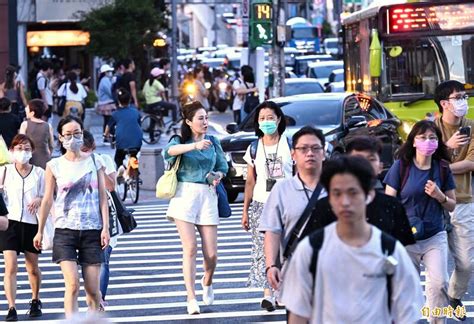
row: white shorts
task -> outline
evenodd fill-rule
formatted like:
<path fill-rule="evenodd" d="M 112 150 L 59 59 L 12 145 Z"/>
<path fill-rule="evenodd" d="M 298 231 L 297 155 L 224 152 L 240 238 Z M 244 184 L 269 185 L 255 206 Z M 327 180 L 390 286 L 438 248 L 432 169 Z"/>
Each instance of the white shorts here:
<path fill-rule="evenodd" d="M 215 188 L 205 184 L 185 182 L 178 182 L 176 193 L 174 197 L 170 201 L 166 216 L 170 221 L 174 221 L 176 219 L 199 225 L 219 225 L 219 219 L 217 203 L 218 202 Z"/>

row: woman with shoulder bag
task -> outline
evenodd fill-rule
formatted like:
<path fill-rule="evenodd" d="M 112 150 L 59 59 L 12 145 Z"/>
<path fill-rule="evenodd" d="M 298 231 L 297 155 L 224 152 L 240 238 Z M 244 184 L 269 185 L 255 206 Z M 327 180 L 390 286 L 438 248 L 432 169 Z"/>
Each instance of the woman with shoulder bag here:
<path fill-rule="evenodd" d="M 77 82 L 77 74 L 71 71 L 67 73 L 67 81 L 60 86 L 58 90 L 58 97 L 66 96 L 66 101 L 64 111 L 61 117 L 65 117 L 71 115 L 75 117 L 81 118 L 84 113 L 83 102 L 87 96 L 87 92 L 85 88 L 81 83 Z"/>
<path fill-rule="evenodd" d="M 214 298 L 212 281 L 217 262 L 217 227 L 219 223 L 218 200 L 215 188 L 228 171 L 228 165 L 218 140 L 207 135 L 208 123 L 208 115 L 201 103 L 196 101 L 183 106 L 183 115 L 184 119 L 181 129 L 181 138 L 177 137 L 172 138 L 164 150 L 165 159 L 170 163 L 174 163 L 181 154 L 181 159 L 177 175 L 178 184 L 175 195 L 170 201 L 167 213 L 168 219 L 175 222 L 183 247 L 183 272 L 187 293 L 187 310 L 189 315 L 201 313 L 195 294 L 196 260 L 197 249 L 196 227 L 201 236 L 202 246 L 204 275 L 201 279 L 201 284 L 203 291 L 203 300 L 206 305 L 212 305 Z"/>
<path fill-rule="evenodd" d="M 264 296 L 261 302 L 261 308 L 271 311 L 275 310 L 275 300 L 270 286 L 267 280 L 265 270 L 266 265 L 263 247 L 263 241 L 264 235 L 258 230 L 260 223 L 260 218 L 265 204 L 275 183 L 292 177 L 293 163 L 288 138 L 283 134 L 286 128 L 285 118 L 279 106 L 272 102 L 268 101 L 258 106 L 255 112 L 254 125 L 258 141 L 248 146 L 244 159 L 247 163 L 247 174 L 245 186 L 242 225 L 245 231 L 251 231 L 252 237 L 252 262 L 247 286 L 253 288 L 261 288 L 264 292 Z"/>
<path fill-rule="evenodd" d="M 0 249 L 4 256 L 5 267 L 4 284 L 5 293 L 9 307 L 5 321 L 17 321 L 17 315 L 15 302 L 16 298 L 18 263 L 17 258 L 20 252 L 24 253 L 27 272 L 32 292 L 32 298 L 30 305 L 29 318 L 38 317 L 42 315 L 39 293 L 41 282 L 41 274 L 38 264 L 38 254 L 42 253 L 33 246 L 33 239 L 38 229 L 37 214 L 44 190 L 44 170 L 29 163 L 30 159 L 35 148 L 33 141 L 25 135 L 20 134 L 13 138 L 10 148 L 10 152 L 14 162 L 0 169 L 1 182 L 3 186 L 3 192 L 7 205 L 9 222 L 8 229 L 0 235 Z"/>
<path fill-rule="evenodd" d="M 67 320 L 71 318 L 78 310 L 79 280 L 78 266 L 82 266 L 82 274 L 89 313 L 99 311 L 100 305 L 100 295 L 99 284 L 100 266 L 104 259 L 103 250 L 109 245 L 109 215 L 108 204 L 105 189 L 105 181 L 103 167 L 101 159 L 94 160 L 90 155 L 81 152 L 83 141 L 83 128 L 82 123 L 77 117 L 67 116 L 60 121 L 57 129 L 63 155 L 48 162 L 45 175 L 45 193 L 40 207 L 38 232 L 34 238 L 34 244 L 37 249 L 41 248 L 45 222 L 53 204 L 54 192 L 57 191 L 54 207 L 55 218 L 54 222 L 55 232 L 52 258 L 54 262 L 60 265 L 65 283 L 64 306 Z"/>
<path fill-rule="evenodd" d="M 20 118 L 21 122 L 25 117 L 25 109 L 27 102 L 24 90 L 24 87 L 21 81 L 17 80 L 17 68 L 10 65 L 5 68 L 5 81 L 0 86 L 0 94 L 3 93 L 3 96 L 9 99 L 11 103 L 11 111 Z"/>
<path fill-rule="evenodd" d="M 448 246 L 447 234 L 444 228 L 444 210 L 453 211 L 455 207 L 455 185 L 452 173 L 449 167 L 449 154 L 446 146 L 443 142 L 441 131 L 432 121 L 423 120 L 416 123 L 409 134 L 405 143 L 399 150 L 399 160 L 395 161 L 385 177 L 386 189 L 386 194 L 399 198 L 406 210 L 415 239 L 417 243 L 405 246 L 418 271 L 423 263 L 426 269 L 428 280 L 426 286 L 426 301 L 428 309 L 444 308 L 449 305 L 447 290 L 448 286 L 447 255 Z M 444 318 L 430 318 L 430 323 L 446 322 Z"/>

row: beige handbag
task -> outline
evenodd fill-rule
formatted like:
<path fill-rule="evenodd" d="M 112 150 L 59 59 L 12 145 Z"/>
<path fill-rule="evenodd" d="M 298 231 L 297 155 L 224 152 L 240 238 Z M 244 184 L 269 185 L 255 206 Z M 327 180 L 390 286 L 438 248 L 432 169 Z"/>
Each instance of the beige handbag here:
<path fill-rule="evenodd" d="M 162 176 L 158 179 L 156 186 L 156 197 L 163 199 L 169 199 L 175 196 L 178 182 L 177 177 L 177 171 L 178 171 L 181 159 L 181 155 L 179 155 L 170 170 L 166 170 Z"/>

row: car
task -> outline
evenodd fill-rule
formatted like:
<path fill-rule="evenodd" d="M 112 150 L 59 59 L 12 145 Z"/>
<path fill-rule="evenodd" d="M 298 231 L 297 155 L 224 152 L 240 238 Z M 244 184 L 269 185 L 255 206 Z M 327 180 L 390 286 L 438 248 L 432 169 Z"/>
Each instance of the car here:
<path fill-rule="evenodd" d="M 305 125 L 310 125 L 321 129 L 326 137 L 326 144 L 325 151 L 328 158 L 334 157 L 344 152 L 347 141 L 357 135 L 367 135 L 379 137 L 383 144 L 382 159 L 384 170 L 388 170 L 393 162 L 395 153 L 401 144 L 401 139 L 397 131 L 400 121 L 378 101 L 373 97 L 362 94 L 344 92 L 346 93 L 328 93 L 308 94 L 270 99 L 280 106 L 285 116 L 287 124 L 285 135 L 291 138 L 294 133 Z M 247 148 L 256 138 L 254 130 L 254 110 L 239 125 L 232 123 L 226 126 L 227 131 L 230 135 L 221 139 L 221 144 L 229 166 L 229 171 L 223 182 L 227 190 L 229 201 L 234 202 L 239 193 L 244 191 L 247 171 L 247 165 L 243 158 Z"/>
<path fill-rule="evenodd" d="M 324 88 L 322 86 L 317 80 L 309 78 L 286 78 L 284 82 L 285 82 L 284 90 L 283 95 L 286 96 L 290 96 L 302 94 L 320 93 L 324 92 Z"/>
<path fill-rule="evenodd" d="M 343 61 L 325 61 L 323 62 L 317 62 L 309 63 L 306 73 L 306 77 L 310 78 L 314 78 L 318 80 L 321 84 L 325 84 L 329 81 L 329 77 L 332 72 L 337 69 L 343 69 Z"/>
<path fill-rule="evenodd" d="M 308 66 L 309 63 L 327 61 L 329 61 L 334 60 L 333 59 L 331 55 L 321 54 L 318 55 L 308 55 L 298 56 L 294 58 L 294 71 L 296 75 L 300 76 L 304 76 L 307 70 Z"/>
<path fill-rule="evenodd" d="M 340 50 L 339 39 L 337 38 L 325 38 L 323 42 L 324 49 L 326 53 L 335 57 L 339 56 L 341 51 Z"/>
<path fill-rule="evenodd" d="M 345 91 L 344 86 L 344 69 L 335 69 L 337 70 L 333 70 L 329 76 L 328 81 L 324 86 L 325 86 L 325 92 L 343 92 Z"/>

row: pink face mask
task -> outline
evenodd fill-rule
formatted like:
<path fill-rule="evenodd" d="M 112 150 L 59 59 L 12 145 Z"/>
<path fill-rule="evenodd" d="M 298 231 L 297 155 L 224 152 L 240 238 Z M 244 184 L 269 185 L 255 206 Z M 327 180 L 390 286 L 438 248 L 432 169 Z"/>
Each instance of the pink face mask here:
<path fill-rule="evenodd" d="M 431 156 L 437 150 L 438 146 L 438 141 L 424 140 L 415 139 L 415 143 L 417 151 L 418 151 L 423 155 L 427 156 Z"/>

